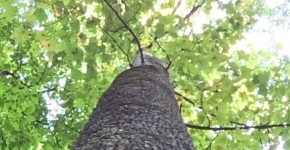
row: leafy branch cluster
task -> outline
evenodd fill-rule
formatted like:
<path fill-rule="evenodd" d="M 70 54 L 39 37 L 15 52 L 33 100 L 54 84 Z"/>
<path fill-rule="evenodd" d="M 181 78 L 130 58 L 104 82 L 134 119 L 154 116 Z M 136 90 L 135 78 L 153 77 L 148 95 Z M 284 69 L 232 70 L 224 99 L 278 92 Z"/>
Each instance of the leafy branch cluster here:
<path fill-rule="evenodd" d="M 228 130 L 247 129 L 252 129 L 250 128 L 259 129 L 267 129 L 277 127 L 290 127 L 289 124 L 284 124 L 286 123 L 280 124 L 276 124 L 272 125 L 268 124 L 263 125 L 251 126 L 247 126 L 246 124 L 238 123 L 232 121 L 228 121 L 231 123 L 237 125 L 237 127 L 211 127 L 211 122 L 207 114 L 203 108 L 203 99 L 204 91 L 205 91 L 212 87 L 208 87 L 210 88 L 201 89 L 199 88 L 201 94 L 200 95 L 200 105 L 202 105 L 198 108 L 201 108 L 205 114 L 206 117 L 208 121 L 208 126 L 201 126 L 189 124 L 186 124 L 187 127 L 195 129 L 207 130 L 211 130 L 215 131 L 220 130 Z M 142 50 L 140 43 L 136 35 L 125 21 L 121 18 L 116 10 L 112 7 L 110 3 L 107 2 L 107 0 L 105 0 L 106 4 L 111 8 L 119 19 L 124 25 L 125 27 L 132 35 L 137 42 L 137 44 L 139 48 L 139 50 Z M 184 19 L 186 20 L 203 5 L 205 1 L 203 1 L 200 5 L 196 6 L 193 6 L 193 7 L 189 13 L 188 13 Z M 194 106 L 195 105 L 193 101 L 179 93 L 180 92 L 175 91 L 175 93 L 177 96 L 181 96 L 184 100 L 188 102 Z M 158 47 L 165 51 L 156 40 L 159 38 L 155 36 L 154 39 L 154 40 L 158 45 Z M 150 48 L 152 46 L 152 42 L 148 47 Z M 222 80 L 218 81 L 220 82 L 218 82 L 214 84 L 219 84 Z M 167 56 L 170 62 L 171 64 L 171 62 L 168 55 Z M 143 58 L 140 58 L 144 61 L 142 54 L 141 57 Z M 177 8 L 173 9 L 176 10 Z M 173 13 L 175 12 L 174 10 Z"/>

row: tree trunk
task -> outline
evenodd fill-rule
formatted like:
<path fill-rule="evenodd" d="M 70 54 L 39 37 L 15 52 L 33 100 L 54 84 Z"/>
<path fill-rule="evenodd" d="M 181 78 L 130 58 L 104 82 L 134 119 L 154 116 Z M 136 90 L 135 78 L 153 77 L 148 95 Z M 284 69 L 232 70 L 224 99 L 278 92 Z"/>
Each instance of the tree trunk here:
<path fill-rule="evenodd" d="M 142 149 L 165 150 L 194 150 L 193 143 L 191 138 L 179 113 L 178 105 L 174 95 L 174 87 L 169 81 L 168 73 L 163 66 L 159 65 L 155 66 L 151 65 L 149 66 L 137 66 L 125 71 L 118 75 L 109 88 L 102 96 L 79 137 L 74 146 L 73 150 L 92 150 L 96 149 L 115 150 L 144 150 Z"/>

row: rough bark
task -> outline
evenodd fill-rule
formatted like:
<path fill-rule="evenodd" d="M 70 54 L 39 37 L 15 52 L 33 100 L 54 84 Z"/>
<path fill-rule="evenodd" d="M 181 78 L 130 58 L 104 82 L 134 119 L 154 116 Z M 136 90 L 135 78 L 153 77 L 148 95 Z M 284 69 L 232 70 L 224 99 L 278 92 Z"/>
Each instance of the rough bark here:
<path fill-rule="evenodd" d="M 96 107 L 91 115 L 89 120 L 75 144 L 73 150 L 91 150 L 95 149 L 118 150 L 139 150 L 148 149 L 159 150 L 163 149 L 170 150 L 184 150 L 182 149 L 190 150 L 194 149 L 192 140 L 185 126 L 179 113 L 178 105 L 174 95 L 174 87 L 169 81 L 168 74 L 164 67 L 160 65 L 152 66 L 142 66 L 134 67 L 119 74 L 107 91 L 103 94 Z"/>

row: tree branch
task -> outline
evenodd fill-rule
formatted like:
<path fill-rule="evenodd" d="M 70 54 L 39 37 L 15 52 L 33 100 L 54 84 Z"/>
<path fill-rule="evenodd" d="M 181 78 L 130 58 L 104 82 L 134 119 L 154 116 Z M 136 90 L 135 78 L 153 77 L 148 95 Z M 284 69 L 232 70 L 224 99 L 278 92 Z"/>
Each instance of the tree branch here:
<path fill-rule="evenodd" d="M 45 66 L 44 70 L 41 75 L 37 83 L 35 84 L 38 85 L 39 85 L 44 76 L 45 73 L 48 66 L 48 61 Z"/>
<path fill-rule="evenodd" d="M 201 126 L 189 124 L 186 124 L 186 127 L 194 129 L 207 130 L 217 131 L 222 130 L 229 130 L 246 129 L 267 129 L 277 127 L 282 127 L 287 128 L 285 127 L 290 127 L 290 123 L 286 123 L 288 124 L 275 124 L 271 125 L 265 124 L 267 125 L 250 126 L 246 126 L 238 127 L 239 128 L 235 127 L 215 127 Z"/>
<path fill-rule="evenodd" d="M 173 15 L 179 7 L 181 3 L 181 0 L 179 0 L 176 7 L 174 9 L 172 13 Z"/>
<path fill-rule="evenodd" d="M 126 53 L 114 38 L 103 28 L 102 29 L 113 41 L 122 52 L 124 54 L 125 54 L 127 60 L 129 64 L 130 67 L 131 65 L 131 63 L 129 58 L 128 53 Z"/>
<path fill-rule="evenodd" d="M 19 80 L 21 84 L 28 88 L 31 88 L 31 86 L 26 84 L 26 83 L 21 80 L 21 79 L 14 74 L 18 71 L 19 71 L 23 64 L 21 62 L 20 64 L 15 71 L 12 72 L 12 73 L 8 71 L 2 71 L 0 75 L 1 76 L 8 76 L 9 75 L 13 77 L 14 79 Z"/>
<path fill-rule="evenodd" d="M 143 54 L 143 52 L 140 42 L 137 37 L 132 30 L 125 22 L 120 16 L 118 13 L 107 0 L 104 0 L 105 2 L 115 14 L 122 23 L 124 25 L 134 38 L 134 39 L 137 43 L 141 56 L 141 64 L 145 65 L 143 64 L 145 64 Z"/>
<path fill-rule="evenodd" d="M 175 91 L 175 95 L 177 95 L 181 97 L 186 101 L 190 103 L 194 106 L 195 106 L 195 103 L 191 101 L 191 100 L 179 93 L 180 92 Z"/>
<path fill-rule="evenodd" d="M 57 87 L 53 87 L 53 88 L 45 90 L 38 92 L 39 93 L 44 93 L 54 91 L 58 88 Z"/>
<path fill-rule="evenodd" d="M 59 19 L 51 23 L 47 24 L 42 24 L 43 27 L 44 25 L 44 27 L 52 25 L 57 23 L 60 22 L 65 19 L 68 15 L 79 7 L 79 4 L 82 4 L 83 0 L 81 1 L 80 2 L 80 3 L 72 8 L 71 9 L 69 12 L 64 15 L 61 15 L 63 16 Z M 43 1 L 37 1 L 40 2 L 45 3 L 52 6 L 52 8 L 55 3 L 51 4 L 47 2 Z"/>
<path fill-rule="evenodd" d="M 218 132 L 215 137 L 212 139 L 210 143 L 206 149 L 207 150 L 209 149 L 210 150 L 213 143 L 218 136 L 219 134 Z"/>
<path fill-rule="evenodd" d="M 141 9 L 142 5 L 143 4 L 141 4 L 139 9 L 135 12 L 134 13 L 134 14 L 129 20 L 128 19 L 126 24 L 130 24 L 128 23 L 133 20 L 134 17 L 137 21 L 136 17 L 136 13 L 137 15 Z M 118 27 L 118 28 L 114 30 L 109 30 L 111 29 L 104 28 L 106 31 L 116 33 L 123 29 L 123 28 L 127 29 L 126 28 L 125 26 L 120 26 L 122 27 Z"/>
<path fill-rule="evenodd" d="M 190 16 L 200 8 L 205 2 L 205 0 L 203 0 L 203 1 L 200 5 L 196 6 L 193 6 L 191 10 L 186 16 L 186 17 L 183 19 L 188 20 Z"/>
<path fill-rule="evenodd" d="M 166 68 L 167 72 L 168 71 L 170 67 L 172 64 L 172 63 L 171 59 L 170 59 L 168 54 L 166 52 L 161 46 L 157 40 L 159 38 L 155 36 L 154 39 L 155 42 L 158 46 L 166 55 L 166 57 L 168 61 L 168 66 Z"/>
<path fill-rule="evenodd" d="M 203 98 L 205 89 L 204 88 L 201 92 L 200 99 L 201 108 L 204 113 L 204 114 L 206 117 L 208 121 L 208 127 L 211 126 L 211 122 L 207 114 L 207 113 L 204 108 L 203 103 Z"/>

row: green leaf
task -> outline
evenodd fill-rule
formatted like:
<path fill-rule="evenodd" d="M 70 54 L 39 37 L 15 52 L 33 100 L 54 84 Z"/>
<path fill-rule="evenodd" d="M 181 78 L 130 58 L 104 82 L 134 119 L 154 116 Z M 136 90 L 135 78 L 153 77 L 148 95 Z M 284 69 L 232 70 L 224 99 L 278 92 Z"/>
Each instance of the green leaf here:
<path fill-rule="evenodd" d="M 63 0 L 64 5 L 68 5 L 70 2 L 70 0 Z"/>
<path fill-rule="evenodd" d="M 37 17 L 38 21 L 43 22 L 41 21 L 45 21 L 49 18 L 48 17 L 44 10 L 42 9 L 37 9 L 35 12 L 35 16 Z"/>
<path fill-rule="evenodd" d="M 164 25 L 165 24 L 160 23 L 158 25 L 157 23 L 155 34 L 157 37 L 161 37 L 165 34 Z"/>
<path fill-rule="evenodd" d="M 39 101 L 38 97 L 31 97 L 31 99 L 32 103 L 37 104 L 39 103 Z"/>
<path fill-rule="evenodd" d="M 79 98 L 74 100 L 74 105 L 72 106 L 80 108 L 84 108 L 85 104 L 83 100 L 84 99 Z"/>
<path fill-rule="evenodd" d="M 3 17 L 8 21 L 12 20 L 15 16 L 18 16 L 18 8 L 17 6 L 13 6 L 6 1 L 7 2 L 2 2 L 2 4 L 5 4 L 1 7 L 5 9 L 4 13 L 2 14 L 2 18 Z"/>
<path fill-rule="evenodd" d="M 40 2 L 36 2 L 37 9 L 38 8 L 40 8 L 44 10 L 47 9 L 51 8 L 51 5 L 50 4 L 45 2 L 39 1 Z"/>
<path fill-rule="evenodd" d="M 35 109 L 35 105 L 33 103 L 29 103 L 29 105 L 25 111 L 25 114 L 29 115 L 34 113 Z"/>
<path fill-rule="evenodd" d="M 26 116 L 27 121 L 32 122 L 34 122 L 36 120 L 34 116 L 30 115 Z"/>
<path fill-rule="evenodd" d="M 46 53 L 49 60 L 52 61 L 54 56 L 54 52 L 52 51 L 47 51 L 47 53 Z"/>
<path fill-rule="evenodd" d="M 16 28 L 14 28 L 14 30 L 11 36 L 10 37 L 14 39 L 17 44 L 23 43 L 27 40 L 28 40 L 29 37 L 28 32 L 27 30 L 22 27 L 24 26 L 20 26 Z"/>
<path fill-rule="evenodd" d="M 53 148 L 50 144 L 46 143 L 48 144 L 44 144 L 42 147 L 43 149 L 48 150 L 54 150 L 56 148 Z"/>
<path fill-rule="evenodd" d="M 40 47 L 39 43 L 32 43 L 31 45 L 31 49 L 30 50 L 33 56 L 35 57 L 40 55 Z"/>
<path fill-rule="evenodd" d="M 30 24 L 35 24 L 37 22 L 37 18 L 34 14 L 36 10 L 36 8 L 30 8 L 28 11 L 23 14 L 24 17 L 27 23 L 28 22 Z"/>
<path fill-rule="evenodd" d="M 37 40 L 42 41 L 46 41 L 47 40 L 46 33 L 45 31 L 38 31 L 34 32 L 37 34 L 35 36 Z"/>
<path fill-rule="evenodd" d="M 83 73 L 79 70 L 73 69 L 72 72 L 72 78 L 76 80 L 79 80 L 83 78 Z"/>
<path fill-rule="evenodd" d="M 11 122 L 10 123 L 14 130 L 19 131 L 20 127 L 19 129 L 19 123 L 17 122 L 13 122 L 15 121 Z"/>
<path fill-rule="evenodd" d="M 198 117 L 198 122 L 201 124 L 203 124 L 206 118 L 206 116 L 202 113 L 198 113 L 197 119 Z"/>

